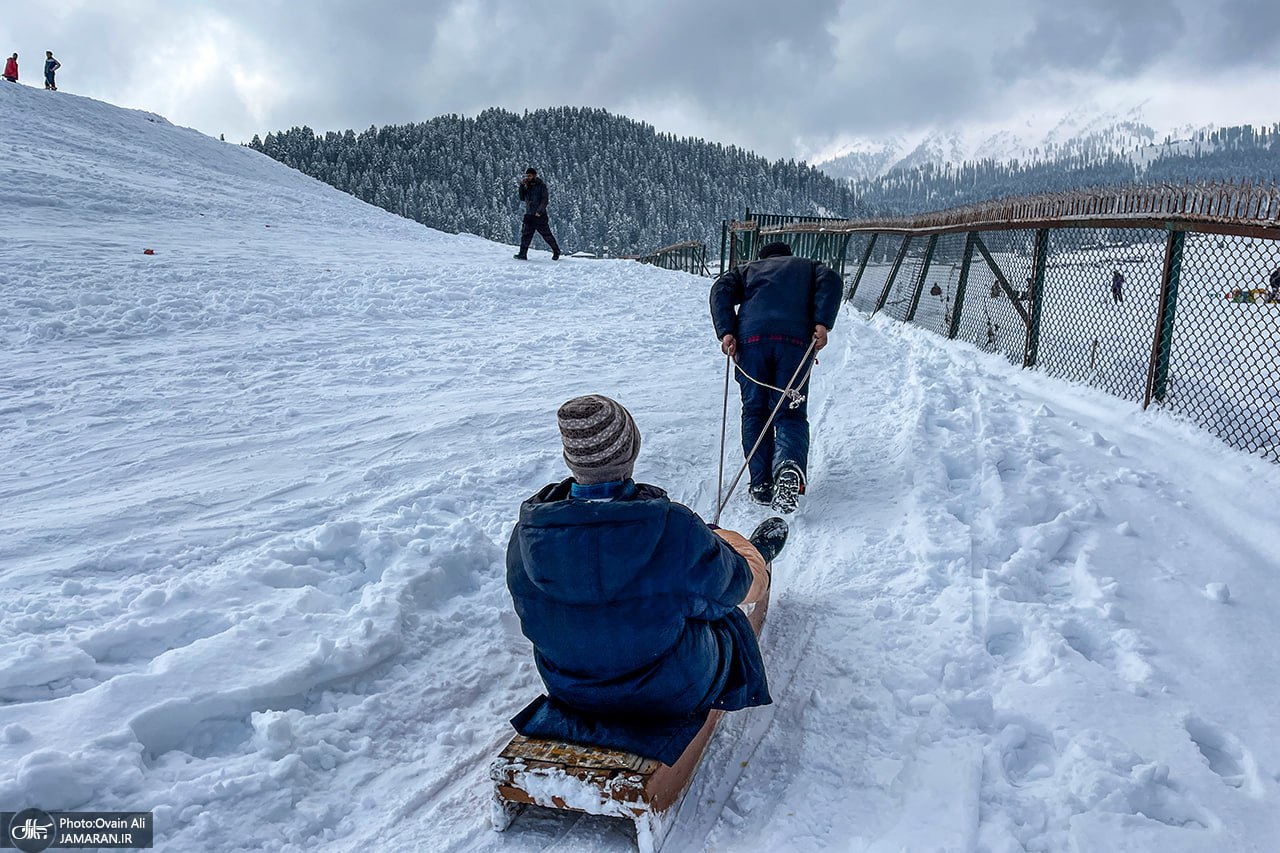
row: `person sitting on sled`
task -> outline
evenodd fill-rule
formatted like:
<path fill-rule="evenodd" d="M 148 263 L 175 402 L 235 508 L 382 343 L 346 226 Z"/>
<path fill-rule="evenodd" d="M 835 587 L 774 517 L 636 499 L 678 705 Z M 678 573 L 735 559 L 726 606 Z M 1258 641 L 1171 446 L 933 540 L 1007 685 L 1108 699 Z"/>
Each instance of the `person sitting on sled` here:
<path fill-rule="evenodd" d="M 742 607 L 765 597 L 770 581 L 769 565 L 785 542 L 788 527 L 782 518 L 769 518 L 749 537 L 710 525 L 655 486 L 631 479 L 642 439 L 629 411 L 609 397 L 590 395 L 569 400 L 557 411 L 565 461 L 573 477 L 547 486 L 523 503 L 507 550 L 507 582 L 524 634 L 533 642 L 535 662 L 548 692 L 512 721 L 521 734 L 623 749 L 664 759 L 661 747 L 652 744 L 654 730 L 672 738 L 678 756 L 681 737 L 664 727 L 664 720 L 695 734 L 710 709 L 735 710 L 771 702 L 758 642 Z"/>

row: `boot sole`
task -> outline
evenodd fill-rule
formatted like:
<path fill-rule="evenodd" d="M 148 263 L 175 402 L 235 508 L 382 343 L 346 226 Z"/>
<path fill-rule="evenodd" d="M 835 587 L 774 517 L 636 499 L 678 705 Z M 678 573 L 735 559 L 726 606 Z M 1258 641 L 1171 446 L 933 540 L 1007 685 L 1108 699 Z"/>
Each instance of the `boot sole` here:
<path fill-rule="evenodd" d="M 801 492 L 801 480 L 797 473 L 789 471 L 781 472 L 775 482 L 775 493 L 771 507 L 778 512 L 789 514 L 796 510 Z"/>

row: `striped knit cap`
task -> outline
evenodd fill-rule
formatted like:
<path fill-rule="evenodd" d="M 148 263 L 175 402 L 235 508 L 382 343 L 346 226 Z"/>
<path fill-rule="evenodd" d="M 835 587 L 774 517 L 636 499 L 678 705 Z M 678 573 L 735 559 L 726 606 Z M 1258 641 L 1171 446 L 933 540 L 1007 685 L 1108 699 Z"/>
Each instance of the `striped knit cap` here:
<path fill-rule="evenodd" d="M 623 480 L 631 476 L 641 443 L 639 432 L 629 412 L 615 400 L 599 395 L 588 395 L 569 400 L 558 409 L 557 418 L 564 448 L 564 459 L 578 483 L 585 485 Z"/>

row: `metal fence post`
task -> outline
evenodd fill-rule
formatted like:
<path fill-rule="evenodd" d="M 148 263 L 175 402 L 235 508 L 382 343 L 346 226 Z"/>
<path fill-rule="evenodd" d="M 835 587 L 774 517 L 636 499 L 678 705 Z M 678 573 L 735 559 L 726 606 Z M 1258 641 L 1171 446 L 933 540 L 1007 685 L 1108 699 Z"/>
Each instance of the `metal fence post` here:
<path fill-rule="evenodd" d="M 844 279 L 847 249 L 852 235 L 848 233 L 841 235 L 835 235 L 834 240 L 839 247 L 838 252 L 833 249 L 832 254 L 833 259 L 838 259 L 838 269 L 835 270 L 842 280 Z"/>
<path fill-rule="evenodd" d="M 1049 245 L 1049 229 L 1040 229 L 1036 231 L 1033 263 L 1033 274 L 1031 286 L 1030 301 L 1031 314 L 1027 332 L 1026 345 L 1024 352 L 1024 367 L 1033 367 L 1037 364 L 1042 311 L 1042 300 Z"/>
<path fill-rule="evenodd" d="M 890 273 L 873 311 L 873 315 L 881 311 L 886 303 L 893 284 L 905 258 L 912 239 L 911 234 L 903 235 L 903 241 Z"/>
<path fill-rule="evenodd" d="M 951 321 L 947 333 L 948 339 L 955 339 L 958 333 L 968 279 L 973 255 L 977 238 L 976 232 L 967 232 L 962 264 L 954 301 L 952 307 Z"/>
<path fill-rule="evenodd" d="M 927 245 L 922 265 L 905 320 L 907 322 L 913 322 L 915 316 L 930 267 L 935 248 L 938 241 L 938 235 L 932 235 Z"/>
<path fill-rule="evenodd" d="M 1152 401 L 1163 402 L 1166 398 L 1178 288 L 1180 277 L 1185 236 L 1185 232 L 1178 230 L 1170 230 L 1167 240 L 1162 279 L 1161 293 L 1147 385 L 1143 407 L 1148 408 Z"/>
<path fill-rule="evenodd" d="M 870 237 L 867 248 L 863 256 L 854 280 L 847 292 L 845 298 L 846 301 L 852 301 L 865 271 L 868 265 L 878 238 L 878 233 L 873 232 Z"/>
<path fill-rule="evenodd" d="M 723 275 L 726 270 L 726 253 L 728 234 L 728 220 L 722 220 L 722 230 L 720 254 L 720 270 L 719 274 Z"/>

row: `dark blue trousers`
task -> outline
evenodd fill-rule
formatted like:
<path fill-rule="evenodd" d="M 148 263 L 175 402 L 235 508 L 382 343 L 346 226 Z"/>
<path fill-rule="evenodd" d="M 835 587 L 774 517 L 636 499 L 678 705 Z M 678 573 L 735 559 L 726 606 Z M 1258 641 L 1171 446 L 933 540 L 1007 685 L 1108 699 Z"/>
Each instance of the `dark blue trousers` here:
<path fill-rule="evenodd" d="M 544 215 L 540 217 L 526 213 L 523 217 L 521 239 L 519 250 L 521 255 L 526 255 L 535 232 L 542 237 L 554 254 L 560 254 L 558 243 L 549 226 L 548 217 Z"/>
<path fill-rule="evenodd" d="M 770 429 L 749 462 L 750 481 L 753 486 L 772 484 L 777 467 L 784 461 L 794 462 L 806 475 L 810 436 L 807 416 L 807 398 L 809 385 L 807 380 L 799 390 L 806 400 L 793 410 L 789 400 L 783 403 Z M 809 344 L 785 340 L 762 340 L 738 345 L 738 366 L 759 381 L 784 389 L 804 357 Z M 761 434 L 781 393 L 759 386 L 735 370 L 742 398 L 742 434 L 744 455 L 748 454 Z"/>

